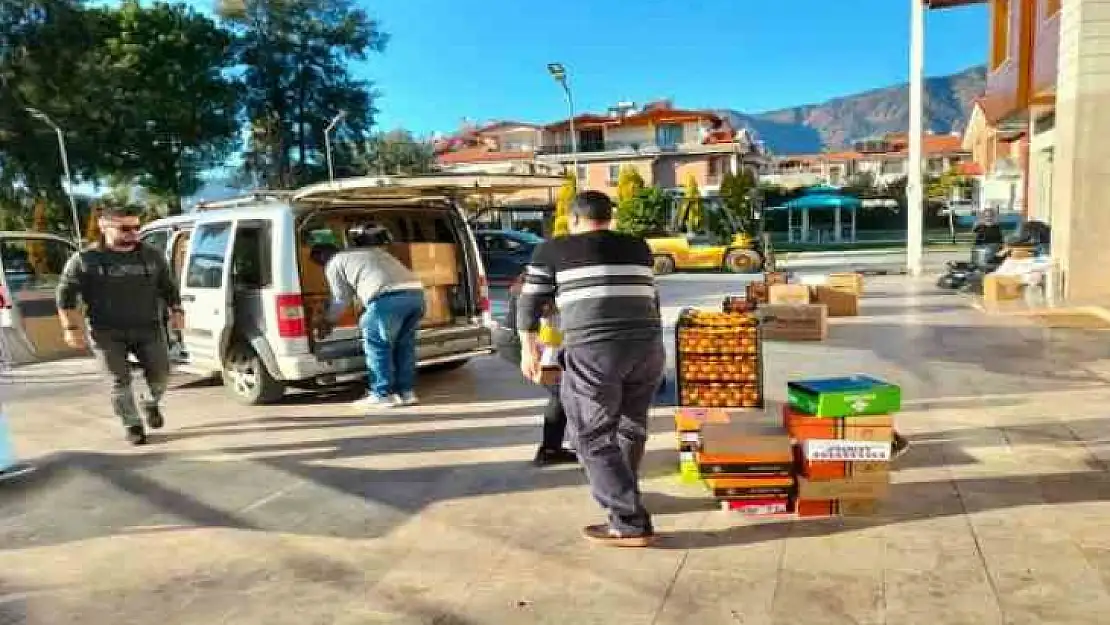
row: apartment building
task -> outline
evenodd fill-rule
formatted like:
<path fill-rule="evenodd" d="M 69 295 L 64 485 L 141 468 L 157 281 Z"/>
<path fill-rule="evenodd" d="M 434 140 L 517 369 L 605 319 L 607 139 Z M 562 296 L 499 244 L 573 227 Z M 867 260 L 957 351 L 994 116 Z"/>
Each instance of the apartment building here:
<path fill-rule="evenodd" d="M 718 191 L 723 175 L 747 167 L 758 173 L 764 162 L 762 148 L 746 131 L 733 129 L 718 115 L 710 111 L 678 109 L 669 101 L 658 101 L 639 108 L 633 103 L 620 103 L 604 114 L 589 113 L 543 125 L 504 121 L 466 130 L 437 144 L 437 159 L 441 166 L 455 170 L 476 170 L 494 163 L 537 163 L 571 169 L 576 163 L 579 188 L 615 194 L 620 170 L 628 166 L 636 168 L 647 184 L 679 193 L 690 178 L 696 181 L 703 194 L 712 195 Z"/>
<path fill-rule="evenodd" d="M 817 185 L 845 186 L 861 175 L 869 175 L 876 185 L 883 186 L 894 182 L 906 176 L 908 169 L 908 135 L 904 133 L 890 133 L 879 137 L 854 142 L 851 150 L 826 152 L 818 154 L 778 156 L 770 159 L 760 176 L 762 181 L 790 188 Z M 971 153 L 963 144 L 961 137 L 956 135 L 927 134 L 922 142 L 927 175 L 938 176 L 950 170 L 962 171 L 962 167 L 971 160 Z"/>
<path fill-rule="evenodd" d="M 1110 280 L 1105 279 L 1105 267 L 1110 259 L 1110 210 L 1110 169 L 1105 165 L 1110 159 L 1110 106 L 1110 61 L 1105 42 L 1110 40 L 1110 0 L 922 0 L 930 9 L 946 9 L 975 4 L 990 4 L 990 18 L 983 35 L 989 39 L 987 90 L 979 105 L 982 122 L 968 143 L 988 145 L 993 139 L 1005 144 L 1005 159 L 994 153 L 992 172 L 1000 161 L 1018 172 L 1027 216 L 1050 223 L 1053 230 L 1052 254 L 1060 270 L 1056 292 L 1074 301 L 1110 301 Z"/>

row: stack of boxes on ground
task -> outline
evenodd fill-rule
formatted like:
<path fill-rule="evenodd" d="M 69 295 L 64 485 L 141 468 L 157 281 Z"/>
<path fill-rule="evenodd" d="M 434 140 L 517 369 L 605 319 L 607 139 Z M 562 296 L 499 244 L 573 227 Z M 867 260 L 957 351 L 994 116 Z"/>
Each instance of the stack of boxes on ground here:
<path fill-rule="evenodd" d="M 863 280 L 861 274 L 851 273 L 830 274 L 820 285 L 790 284 L 784 273 L 768 273 L 763 283 L 750 283 L 747 287 L 746 298 L 759 306 L 763 320 L 763 337 L 767 340 L 796 341 L 820 341 L 827 338 L 829 317 L 855 316 L 859 314 L 859 299 L 863 291 Z"/>
<path fill-rule="evenodd" d="M 765 406 L 763 378 L 763 343 L 767 322 L 759 319 L 785 306 L 810 307 L 811 303 L 763 304 L 749 289 L 748 299 L 727 298 L 722 312 L 686 310 L 680 314 L 676 331 L 677 385 L 680 405 L 675 412 L 681 481 L 704 484 L 723 509 L 764 517 L 794 513 L 805 517 L 867 513 L 887 491 L 893 432 L 891 414 L 899 408 L 899 387 L 864 376 L 790 382 L 787 406 Z M 822 286 L 838 292 L 859 293 L 859 282 L 837 278 Z M 770 284 L 768 295 L 780 286 L 791 286 L 784 281 Z"/>

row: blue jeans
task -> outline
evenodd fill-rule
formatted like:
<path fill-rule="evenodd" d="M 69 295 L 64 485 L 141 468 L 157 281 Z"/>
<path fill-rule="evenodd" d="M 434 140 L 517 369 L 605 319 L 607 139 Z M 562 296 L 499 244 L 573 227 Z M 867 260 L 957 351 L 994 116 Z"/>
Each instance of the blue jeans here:
<path fill-rule="evenodd" d="M 371 394 L 381 397 L 412 392 L 415 386 L 417 334 L 425 311 L 424 293 L 418 290 L 386 292 L 367 303 L 359 321 L 369 377 L 368 384 Z"/>

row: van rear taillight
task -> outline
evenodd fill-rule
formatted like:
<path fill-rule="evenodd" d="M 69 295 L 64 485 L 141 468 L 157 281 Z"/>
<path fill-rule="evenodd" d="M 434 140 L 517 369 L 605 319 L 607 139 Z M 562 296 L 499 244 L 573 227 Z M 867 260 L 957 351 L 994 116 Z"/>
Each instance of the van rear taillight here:
<path fill-rule="evenodd" d="M 279 335 L 284 338 L 299 338 L 307 336 L 307 323 L 303 299 L 300 294 L 281 294 L 276 296 L 277 320 Z"/>
<path fill-rule="evenodd" d="M 488 282 L 485 276 L 480 276 L 477 278 L 478 290 L 478 300 L 480 313 L 486 313 L 491 311 L 491 304 L 489 294 L 489 289 Z"/>

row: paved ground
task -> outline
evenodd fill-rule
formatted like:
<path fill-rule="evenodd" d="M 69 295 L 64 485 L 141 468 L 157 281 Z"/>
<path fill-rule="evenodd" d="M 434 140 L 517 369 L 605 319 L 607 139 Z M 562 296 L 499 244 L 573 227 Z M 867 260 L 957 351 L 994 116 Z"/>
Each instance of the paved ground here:
<path fill-rule="evenodd" d="M 614 551 L 587 545 L 577 537 L 580 526 L 600 519 L 576 468 L 537 470 L 527 465 L 537 438 L 541 396 L 495 358 L 421 381 L 427 406 L 370 418 L 354 414 L 334 397 L 300 397 L 264 410 L 235 407 L 215 388 L 194 385 L 174 391 L 168 406 L 174 425 L 150 447 L 135 451 L 122 445 L 107 415 L 107 403 L 75 362 L 60 386 L 47 379 L 51 367 L 24 369 L 10 379 L 7 413 L 23 456 L 37 459 L 42 468 L 30 481 L 0 485 L 0 624 L 303 623 L 494 624 L 517 623 L 880 624 L 1105 623 L 1110 612 L 1110 540 L 1107 536 L 1110 343 L 1102 334 L 1008 326 L 966 308 L 961 300 L 897 278 L 874 278 L 861 317 L 837 321 L 823 344 L 768 344 L 768 392 L 781 400 L 789 376 L 864 371 L 902 383 L 908 402 L 898 422 L 916 444 L 898 468 L 890 499 L 880 515 L 867 519 L 753 523 L 708 508 L 699 488 L 679 485 L 672 474 L 675 453 L 666 408 L 657 410 L 644 487 L 664 538 L 655 550 Z M 714 303 L 733 286 L 710 281 L 703 296 L 666 282 L 663 288 L 671 312 L 678 297 Z"/>

